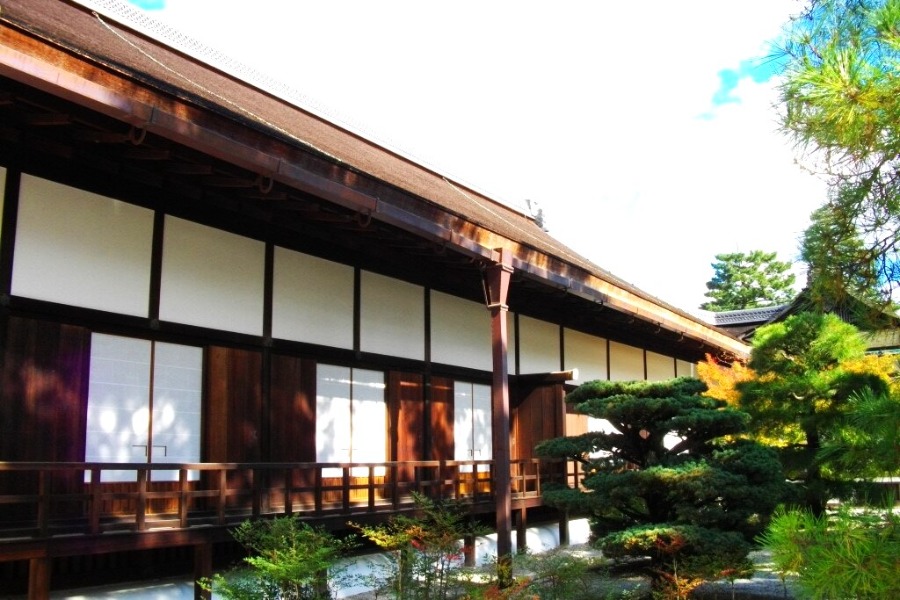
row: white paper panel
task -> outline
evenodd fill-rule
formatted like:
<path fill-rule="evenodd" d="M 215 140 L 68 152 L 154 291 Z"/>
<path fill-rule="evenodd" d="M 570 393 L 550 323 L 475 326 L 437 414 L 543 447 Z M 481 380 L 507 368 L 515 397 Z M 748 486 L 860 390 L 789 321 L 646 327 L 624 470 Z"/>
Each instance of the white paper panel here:
<path fill-rule="evenodd" d="M 89 462 L 146 463 L 148 459 L 151 342 L 143 340 L 98 334 L 93 334 L 91 340 L 91 354 L 86 431 L 85 460 Z M 136 481 L 136 475 L 134 471 L 103 471 L 102 481 Z"/>
<path fill-rule="evenodd" d="M 560 343 L 559 326 L 551 323 L 519 315 L 519 374 L 540 373 L 559 371 L 561 367 Z"/>
<path fill-rule="evenodd" d="M 353 325 L 354 271 L 352 267 L 285 249 L 276 246 L 274 260 L 273 305 L 273 337 L 341 348 L 351 349 L 353 344 Z"/>
<path fill-rule="evenodd" d="M 679 359 L 676 362 L 676 375 L 679 377 L 696 377 L 695 364 Z"/>
<path fill-rule="evenodd" d="M 351 371 L 349 367 L 344 367 L 319 364 L 317 368 L 316 425 L 316 462 L 350 462 L 351 434 L 350 407 L 351 389 Z"/>
<path fill-rule="evenodd" d="M 157 342 L 154 350 L 153 393 L 153 436 L 151 448 L 151 460 L 155 463 L 188 463 L 201 462 L 201 407 L 203 372 L 203 350 L 197 347 Z M 153 474 L 155 480 L 178 480 L 178 471 L 158 471 Z"/>
<path fill-rule="evenodd" d="M 615 381 L 621 381 L 644 380 L 644 361 L 642 349 L 615 342 L 610 342 L 610 380 Z"/>
<path fill-rule="evenodd" d="M 316 437 L 317 461 L 347 463 L 384 462 L 386 458 L 387 434 L 387 420 L 384 376 L 382 372 L 319 364 L 317 368 Z M 323 477 L 342 477 L 342 469 L 330 468 L 323 470 Z M 368 468 L 353 469 L 353 476 L 364 476 L 368 474 Z M 376 475 L 384 475 L 384 469 L 376 469 Z"/>
<path fill-rule="evenodd" d="M 570 329 L 564 329 L 565 353 L 565 370 L 578 369 L 578 378 L 575 383 L 582 383 L 587 381 L 607 379 L 607 343 L 606 339 L 594 336 Z"/>
<path fill-rule="evenodd" d="M 485 370 L 492 370 L 490 313 L 483 304 L 469 301 L 439 292 L 431 292 L 431 358 L 433 362 Z"/>
<path fill-rule="evenodd" d="M 88 462 L 157 463 L 200 462 L 202 370 L 202 348 L 163 343 L 153 343 L 146 340 L 93 333 L 91 340 L 91 352 L 85 458 Z M 135 471 L 103 471 L 103 481 L 135 481 Z M 178 479 L 178 471 L 154 471 L 151 476 L 154 481 L 174 481 Z M 153 400 L 151 405 L 150 389 L 151 373 L 153 382 Z M 190 479 L 196 479 L 199 473 L 191 472 Z"/>
<path fill-rule="evenodd" d="M 379 371 L 353 369 L 353 387 L 352 391 L 351 424 L 352 445 L 351 458 L 353 462 L 360 463 L 382 462 L 386 461 L 387 435 L 387 424 L 384 374 Z M 364 470 L 359 476 L 367 474 Z M 376 474 L 382 474 L 380 468 Z"/>
<path fill-rule="evenodd" d="M 361 275 L 361 322 L 360 343 L 362 351 L 413 359 L 424 360 L 425 331 L 424 326 L 424 291 L 422 287 L 368 272 L 363 271 Z"/>
<path fill-rule="evenodd" d="M 674 358 L 649 351 L 646 353 L 647 369 L 647 379 L 650 381 L 658 381 L 670 379 L 675 377 L 675 362 Z"/>
<path fill-rule="evenodd" d="M 264 273 L 264 244 L 258 241 L 180 219 L 167 216 L 165 228 L 160 308 L 160 319 L 198 326 L 256 335 L 262 334 Z"/>
<path fill-rule="evenodd" d="M 28 175 L 22 175 L 11 294 L 42 300 L 136 316 L 146 316 L 148 311 L 153 221 L 153 211 Z"/>
<path fill-rule="evenodd" d="M 492 456 L 492 430 L 491 391 L 490 386 L 465 382 L 454 382 L 454 459 L 463 461 L 474 460 L 490 460 Z M 471 465 L 462 465 L 459 470 L 463 472 L 472 472 Z M 479 466 L 479 471 L 488 469 L 489 465 Z"/>

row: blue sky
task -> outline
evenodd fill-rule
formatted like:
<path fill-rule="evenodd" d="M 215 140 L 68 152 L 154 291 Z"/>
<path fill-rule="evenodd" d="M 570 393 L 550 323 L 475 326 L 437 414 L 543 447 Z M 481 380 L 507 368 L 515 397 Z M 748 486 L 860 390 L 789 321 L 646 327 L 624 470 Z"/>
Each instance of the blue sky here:
<path fill-rule="evenodd" d="M 508 203 L 521 206 L 527 198 L 541 205 L 550 233 L 606 270 L 691 313 L 702 303 L 715 254 L 758 249 L 777 252 L 781 260 L 794 260 L 798 241 L 812 211 L 825 199 L 825 185 L 795 166 L 793 148 L 777 130 L 777 63 L 768 58 L 787 18 L 800 6 L 795 0 L 707 0 L 623 2 L 500 0 L 491 1 L 333 0 L 327 2 L 264 0 L 134 0 L 153 16 L 296 88 L 317 112 Z"/>

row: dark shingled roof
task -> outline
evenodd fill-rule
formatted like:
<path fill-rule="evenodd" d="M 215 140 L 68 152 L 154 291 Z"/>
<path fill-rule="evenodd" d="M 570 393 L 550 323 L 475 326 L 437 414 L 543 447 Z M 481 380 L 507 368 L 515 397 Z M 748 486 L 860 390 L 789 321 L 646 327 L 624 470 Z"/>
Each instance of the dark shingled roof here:
<path fill-rule="evenodd" d="M 651 296 L 594 264 L 548 234 L 529 215 L 514 209 L 341 126 L 335 124 L 304 108 L 229 74 L 138 31 L 139 27 L 154 29 L 164 38 L 182 40 L 179 45 L 213 57 L 224 68 L 241 72 L 242 66 L 213 50 L 205 48 L 174 30 L 166 30 L 134 9 L 110 0 L 98 0 L 91 3 L 105 13 L 119 16 L 103 16 L 64 0 L 3 0 L 0 20 L 92 63 L 165 94 L 227 118 L 274 139 L 278 139 L 360 174 L 385 182 L 404 193 L 391 196 L 390 204 L 413 213 L 424 202 L 564 263 L 647 302 L 692 328 L 706 328 L 713 339 L 723 331 L 715 332 L 699 318 Z M 298 101 L 296 94 L 270 79 L 254 83 Z M 565 267 L 565 275 L 577 279 L 584 277 Z M 258 76 L 247 70 L 241 76 L 252 81 Z M 131 18 L 138 25 L 122 25 Z M 549 264 L 540 268 L 558 270 Z"/>

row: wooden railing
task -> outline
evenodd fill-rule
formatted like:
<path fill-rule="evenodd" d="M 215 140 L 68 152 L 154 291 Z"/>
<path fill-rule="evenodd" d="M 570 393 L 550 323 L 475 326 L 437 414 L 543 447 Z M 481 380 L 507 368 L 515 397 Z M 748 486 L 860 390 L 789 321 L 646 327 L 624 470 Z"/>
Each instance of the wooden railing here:
<path fill-rule="evenodd" d="M 160 464 L 0 462 L 0 540 L 48 538 L 63 535 L 92 535 L 124 531 L 137 532 L 233 525 L 250 517 L 296 514 L 311 521 L 383 513 L 394 513 L 414 507 L 413 491 L 434 499 L 451 499 L 472 504 L 474 510 L 490 511 L 493 507 L 493 461 L 451 461 L 447 460 L 353 464 L 335 463 L 226 463 Z M 577 463 L 532 459 L 511 461 L 512 500 L 539 502 L 542 486 L 551 481 L 573 485 L 580 481 Z M 108 482 L 109 478 L 123 479 L 125 474 L 130 481 Z"/>

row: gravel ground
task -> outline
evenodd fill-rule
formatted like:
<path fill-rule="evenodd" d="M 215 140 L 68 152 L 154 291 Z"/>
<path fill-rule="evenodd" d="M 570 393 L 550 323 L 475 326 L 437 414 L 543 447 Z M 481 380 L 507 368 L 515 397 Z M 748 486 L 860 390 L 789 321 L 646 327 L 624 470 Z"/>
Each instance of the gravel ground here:
<path fill-rule="evenodd" d="M 699 600 L 761 600 L 793 600 L 797 597 L 794 578 L 788 578 L 784 584 L 773 568 L 769 553 L 761 551 L 751 553 L 750 557 L 757 566 L 757 571 L 751 579 L 737 579 L 732 590 L 731 582 L 723 581 L 704 584 L 695 590 L 693 597 Z M 612 579 L 598 576 L 595 582 L 588 583 L 596 593 L 596 599 L 613 598 L 622 591 L 637 590 L 649 591 L 649 582 L 643 577 L 618 577 Z M 600 557 L 600 553 L 584 545 L 574 545 L 557 551 L 566 552 L 587 559 Z M 349 596 L 346 600 L 377 600 L 375 593 L 365 593 Z"/>

